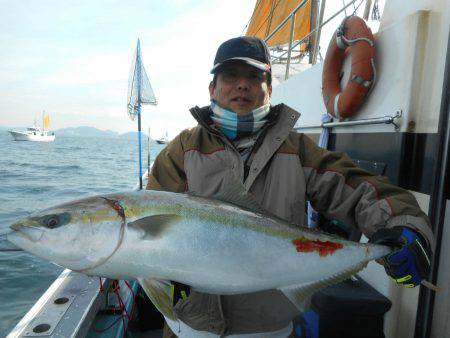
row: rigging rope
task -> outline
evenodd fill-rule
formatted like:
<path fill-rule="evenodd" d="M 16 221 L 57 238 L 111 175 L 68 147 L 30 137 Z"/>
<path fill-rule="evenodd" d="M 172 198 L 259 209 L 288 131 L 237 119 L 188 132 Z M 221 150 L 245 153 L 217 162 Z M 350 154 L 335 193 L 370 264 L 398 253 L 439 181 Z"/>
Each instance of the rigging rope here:
<path fill-rule="evenodd" d="M 361 5 L 365 0 L 361 0 L 358 6 L 355 7 L 355 2 L 353 2 L 354 10 L 353 14 L 351 15 L 356 15 L 357 10 L 358 10 Z"/>
<path fill-rule="evenodd" d="M 372 20 L 374 20 L 379 21 L 381 17 L 379 9 L 378 0 L 375 0 L 374 3 L 372 11 L 372 17 L 371 15 Z"/>
<path fill-rule="evenodd" d="M 254 17 L 256 12 L 257 7 L 258 9 L 258 3 L 263 0 L 257 0 L 257 2 L 253 10 L 253 12 L 250 18 L 247 23 L 243 29 L 241 33 L 241 37 L 243 35 L 245 30 Z"/>
<path fill-rule="evenodd" d="M 261 24 L 258 28 L 255 33 L 255 35 L 260 31 L 262 27 L 266 22 L 269 18 L 269 16 L 266 17 L 266 18 Z M 273 10 L 277 9 L 276 8 L 282 0 L 278 0 L 276 4 L 273 6 Z"/>
<path fill-rule="evenodd" d="M 126 338 L 127 330 L 132 319 L 136 303 L 135 295 L 133 290 L 131 286 L 128 281 L 124 280 L 124 282 L 130 290 L 132 297 L 132 303 L 131 312 L 129 313 L 123 300 L 119 293 L 120 287 L 118 280 L 113 280 L 111 286 L 111 291 L 116 294 L 119 307 L 120 314 L 112 323 L 107 326 L 103 328 L 96 328 L 93 324 L 93 331 L 99 333 L 105 332 L 113 327 L 122 319 L 122 328 L 123 338 Z M 100 292 L 104 292 L 104 290 L 101 278 L 99 278 L 100 282 Z M 126 325 L 125 316 L 128 320 L 128 325 Z"/>

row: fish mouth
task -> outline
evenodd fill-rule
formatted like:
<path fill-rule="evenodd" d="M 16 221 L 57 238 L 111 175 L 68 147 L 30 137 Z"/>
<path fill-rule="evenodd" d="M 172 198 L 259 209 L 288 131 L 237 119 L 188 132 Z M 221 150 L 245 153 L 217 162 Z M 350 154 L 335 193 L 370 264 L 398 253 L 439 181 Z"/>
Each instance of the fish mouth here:
<path fill-rule="evenodd" d="M 36 227 L 28 225 L 25 225 L 21 223 L 15 223 L 10 226 L 12 233 L 13 233 L 22 235 L 31 241 L 35 242 L 39 241 L 42 237 L 44 233 L 43 229 Z"/>

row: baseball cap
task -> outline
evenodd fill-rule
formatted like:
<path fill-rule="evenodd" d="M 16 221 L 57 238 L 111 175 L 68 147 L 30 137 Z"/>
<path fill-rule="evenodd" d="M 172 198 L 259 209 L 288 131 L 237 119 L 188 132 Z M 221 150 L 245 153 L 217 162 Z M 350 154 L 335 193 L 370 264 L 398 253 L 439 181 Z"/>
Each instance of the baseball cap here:
<path fill-rule="evenodd" d="M 271 71 L 270 60 L 270 54 L 267 46 L 265 42 L 259 38 L 255 37 L 242 36 L 228 40 L 221 44 L 218 49 L 214 61 L 214 66 L 211 70 L 211 73 L 216 73 L 224 64 L 237 61 L 245 63 L 261 70 L 269 72 Z"/>

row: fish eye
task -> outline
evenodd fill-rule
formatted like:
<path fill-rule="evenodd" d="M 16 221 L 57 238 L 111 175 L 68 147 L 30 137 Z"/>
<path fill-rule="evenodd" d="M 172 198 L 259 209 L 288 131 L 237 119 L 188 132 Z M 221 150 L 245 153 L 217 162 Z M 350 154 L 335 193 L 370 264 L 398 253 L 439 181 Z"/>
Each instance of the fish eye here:
<path fill-rule="evenodd" d="M 50 229 L 56 228 L 61 226 L 69 222 L 71 217 L 70 218 L 70 214 L 66 213 L 63 213 L 59 214 L 55 214 L 44 216 L 41 220 L 41 224 L 46 227 Z"/>
<path fill-rule="evenodd" d="M 53 217 L 49 217 L 46 222 L 46 226 L 49 228 L 54 228 L 58 225 L 59 221 L 58 217 L 56 216 L 51 216 Z"/>

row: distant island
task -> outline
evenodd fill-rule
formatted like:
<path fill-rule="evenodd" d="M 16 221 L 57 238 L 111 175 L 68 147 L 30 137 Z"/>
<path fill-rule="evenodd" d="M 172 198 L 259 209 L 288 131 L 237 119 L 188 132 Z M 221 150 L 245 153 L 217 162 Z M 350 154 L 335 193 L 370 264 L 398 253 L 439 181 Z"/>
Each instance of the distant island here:
<path fill-rule="evenodd" d="M 129 132 L 120 134 L 117 132 L 110 130 L 101 130 L 94 127 L 84 126 L 76 127 L 65 128 L 59 129 L 54 131 L 57 136 L 67 137 L 102 138 L 113 138 L 136 139 L 137 137 L 137 132 Z M 18 127 L 16 128 L 7 127 L 0 127 L 0 130 L 5 130 L 15 129 L 19 130 L 26 129 Z M 142 131 L 142 137 L 147 139 L 147 134 Z"/>

